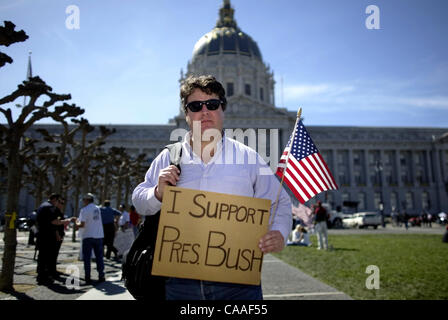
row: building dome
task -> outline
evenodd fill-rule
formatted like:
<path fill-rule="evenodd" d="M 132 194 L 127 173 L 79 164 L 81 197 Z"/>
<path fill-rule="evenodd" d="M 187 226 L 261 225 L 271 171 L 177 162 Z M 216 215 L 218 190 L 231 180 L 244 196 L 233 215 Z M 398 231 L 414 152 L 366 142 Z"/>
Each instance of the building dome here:
<path fill-rule="evenodd" d="M 247 116 L 247 123 L 237 125 L 243 127 L 260 127 L 259 123 L 251 122 L 257 114 L 265 114 L 270 111 L 279 112 L 275 109 L 274 90 L 274 74 L 263 61 L 260 50 L 256 42 L 239 28 L 234 18 L 234 10 L 231 6 L 230 0 L 223 0 L 215 27 L 199 39 L 194 47 L 192 58 L 188 61 L 186 74 L 181 69 L 180 84 L 191 75 L 213 75 L 224 87 L 227 100 L 226 118 L 229 123 L 235 118 L 241 119 L 244 112 Z M 179 101 L 179 117 L 177 121 L 184 120 L 182 101 Z M 285 118 L 282 112 L 281 117 Z"/>
<path fill-rule="evenodd" d="M 225 1 L 220 11 L 220 15 L 215 28 L 199 39 L 194 47 L 192 59 L 193 61 L 199 57 L 219 55 L 219 54 L 232 55 L 239 55 L 252 57 L 262 62 L 262 55 L 256 42 L 248 35 L 239 29 L 234 18 L 234 10 L 230 5 L 230 1 Z"/>

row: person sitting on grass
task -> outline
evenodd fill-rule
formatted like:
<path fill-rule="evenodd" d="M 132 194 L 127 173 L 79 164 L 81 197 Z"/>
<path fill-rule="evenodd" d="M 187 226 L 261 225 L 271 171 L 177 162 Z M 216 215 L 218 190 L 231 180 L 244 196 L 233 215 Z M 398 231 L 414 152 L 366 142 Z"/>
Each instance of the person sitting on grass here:
<path fill-rule="evenodd" d="M 301 225 L 297 225 L 293 232 L 292 233 L 292 241 L 288 241 L 287 245 L 310 246 L 311 246 L 311 241 L 310 243 L 309 235 L 305 227 Z"/>

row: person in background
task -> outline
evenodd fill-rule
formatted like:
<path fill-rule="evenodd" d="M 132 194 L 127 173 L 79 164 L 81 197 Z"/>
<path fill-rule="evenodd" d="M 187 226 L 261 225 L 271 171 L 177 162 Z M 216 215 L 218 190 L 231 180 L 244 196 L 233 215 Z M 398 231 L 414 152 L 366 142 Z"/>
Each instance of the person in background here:
<path fill-rule="evenodd" d="M 72 220 L 76 221 L 75 227 L 78 229 L 83 227 L 82 238 L 82 248 L 85 276 L 85 284 L 87 285 L 92 284 L 91 275 L 91 261 L 92 249 L 94 251 L 98 276 L 98 282 L 104 282 L 105 280 L 103 254 L 103 242 L 104 234 L 100 208 L 94 204 L 94 195 L 88 192 L 83 198 L 84 207 L 81 208 L 78 220 L 75 216 Z"/>
<path fill-rule="evenodd" d="M 317 204 L 314 208 L 315 222 L 315 229 L 317 233 L 318 245 L 318 250 L 325 249 L 323 250 L 328 250 L 328 241 L 327 226 L 328 214 L 326 209 L 322 206 L 322 202 L 317 200 Z"/>
<path fill-rule="evenodd" d="M 137 212 L 134 205 L 131 205 L 129 213 L 130 219 L 130 224 L 133 230 L 135 238 L 137 236 L 138 232 L 138 228 L 141 218 L 140 220 L 140 216 Z"/>
<path fill-rule="evenodd" d="M 118 253 L 117 249 L 113 245 L 116 231 L 115 224 L 115 220 L 121 216 L 121 212 L 115 209 L 110 207 L 110 200 L 105 200 L 103 205 L 104 206 L 100 208 L 101 212 L 101 216 L 103 225 L 104 235 L 104 245 L 106 248 L 105 258 L 110 259 L 112 252 L 117 260 L 118 257 Z"/>
<path fill-rule="evenodd" d="M 37 247 L 39 251 L 37 263 L 37 283 L 40 285 L 51 285 L 54 281 L 52 276 L 53 271 L 54 255 L 57 245 L 57 238 L 56 226 L 66 226 L 70 223 L 70 219 L 64 220 L 60 219 L 58 213 L 59 209 L 56 206 L 62 198 L 59 194 L 51 194 L 49 199 L 41 204 L 37 210 L 36 219 L 36 224 L 38 229 L 37 238 Z"/>
<path fill-rule="evenodd" d="M 123 204 L 122 203 L 119 207 L 119 211 L 121 212 L 121 215 L 118 221 L 118 226 L 123 230 L 125 230 L 130 227 L 130 219 L 129 212 L 126 211 L 126 206 Z"/>
<path fill-rule="evenodd" d="M 311 246 L 311 242 L 310 241 L 308 232 L 306 228 L 301 225 L 297 225 L 295 229 L 292 232 L 292 241 L 288 241 L 287 245 L 310 246 Z"/>
<path fill-rule="evenodd" d="M 57 260 L 59 253 L 65 234 L 65 230 L 66 226 L 64 225 L 57 225 L 55 226 L 56 238 L 56 245 L 54 249 L 54 253 L 53 258 L 51 272 L 53 278 L 56 279 L 60 278 L 61 273 L 57 271 Z M 56 204 L 56 210 L 58 218 L 62 220 L 64 219 L 64 213 L 63 215 L 64 210 L 65 200 L 62 196 Z"/>
<path fill-rule="evenodd" d="M 28 242 L 28 246 L 37 244 L 36 243 L 35 240 L 37 235 L 36 218 L 37 214 L 36 210 L 31 213 L 27 222 L 29 227 L 29 233 Z"/>

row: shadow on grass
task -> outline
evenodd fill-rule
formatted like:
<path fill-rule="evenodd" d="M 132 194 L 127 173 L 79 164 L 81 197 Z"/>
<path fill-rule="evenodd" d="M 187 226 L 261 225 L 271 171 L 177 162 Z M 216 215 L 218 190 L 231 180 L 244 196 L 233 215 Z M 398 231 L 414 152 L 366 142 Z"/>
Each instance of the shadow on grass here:
<path fill-rule="evenodd" d="M 332 251 L 336 251 L 334 252 L 340 251 L 355 252 L 360 251 L 359 249 L 349 248 L 332 248 L 331 252 Z"/>

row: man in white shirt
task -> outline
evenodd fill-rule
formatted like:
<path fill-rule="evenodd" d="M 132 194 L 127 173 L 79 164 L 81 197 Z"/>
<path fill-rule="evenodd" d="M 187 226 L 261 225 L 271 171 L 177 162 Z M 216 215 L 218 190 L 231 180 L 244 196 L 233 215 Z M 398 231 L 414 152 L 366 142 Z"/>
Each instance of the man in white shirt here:
<path fill-rule="evenodd" d="M 104 235 L 100 208 L 94 204 L 94 197 L 90 192 L 83 197 L 84 208 L 81 208 L 79 216 L 76 223 L 76 228 L 83 228 L 82 237 L 82 249 L 86 284 L 92 284 L 91 275 L 91 259 L 92 249 L 93 249 L 95 256 L 98 275 L 98 282 L 104 282 L 105 280 L 103 254 L 103 241 Z"/>
<path fill-rule="evenodd" d="M 122 204 L 119 206 L 119 210 L 121 213 L 121 215 L 118 221 L 118 224 L 121 229 L 124 230 L 128 228 L 130 223 L 130 217 L 129 212 L 127 212 L 124 204 Z"/>
<path fill-rule="evenodd" d="M 225 90 L 213 76 L 199 76 L 186 79 L 181 88 L 181 96 L 187 122 L 191 130 L 186 136 L 182 144 L 181 173 L 176 166 L 170 165 L 170 157 L 167 149 L 161 152 L 152 163 L 145 177 L 145 181 L 135 188 L 132 199 L 137 211 L 143 215 L 154 215 L 160 210 L 165 186 L 172 185 L 192 189 L 239 195 L 258 198 L 271 199 L 271 214 L 273 210 L 279 189 L 279 183 L 263 159 L 252 149 L 230 138 L 223 136 L 224 111 L 226 106 Z M 185 279 L 169 278 L 166 284 L 166 298 L 178 300 L 185 299 L 231 299 L 258 300 L 262 299 L 261 285 L 255 286 Z M 292 218 L 290 198 L 282 188 L 277 211 L 268 233 L 259 240 L 259 247 L 263 253 L 282 251 L 291 228 Z"/>

